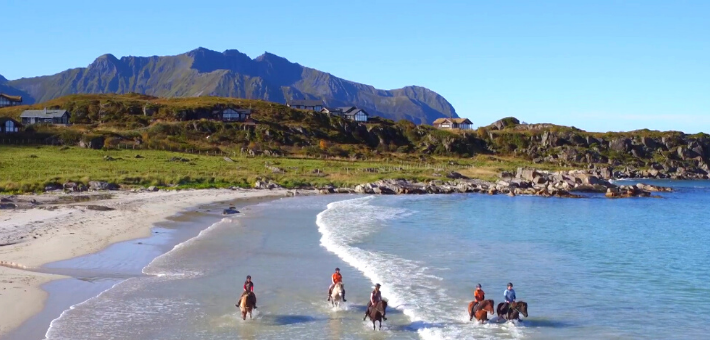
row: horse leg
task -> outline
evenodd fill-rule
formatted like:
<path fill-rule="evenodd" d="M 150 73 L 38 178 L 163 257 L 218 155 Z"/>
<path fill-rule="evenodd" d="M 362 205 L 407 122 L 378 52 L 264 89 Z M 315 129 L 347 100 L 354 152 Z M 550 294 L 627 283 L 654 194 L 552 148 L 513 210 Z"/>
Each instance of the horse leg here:
<path fill-rule="evenodd" d="M 381 330 L 382 324 L 382 320 L 380 320 L 379 323 L 379 330 Z"/>
<path fill-rule="evenodd" d="M 372 320 L 373 328 L 373 330 L 376 330 L 376 324 L 375 320 Z"/>

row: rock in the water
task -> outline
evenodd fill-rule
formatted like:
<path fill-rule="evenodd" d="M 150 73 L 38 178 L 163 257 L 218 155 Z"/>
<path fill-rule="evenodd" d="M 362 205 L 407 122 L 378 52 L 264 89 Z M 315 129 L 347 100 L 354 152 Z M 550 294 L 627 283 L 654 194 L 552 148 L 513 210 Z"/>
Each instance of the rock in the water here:
<path fill-rule="evenodd" d="M 233 206 L 223 210 L 222 214 L 225 215 L 230 215 L 239 213 L 239 211 Z"/>

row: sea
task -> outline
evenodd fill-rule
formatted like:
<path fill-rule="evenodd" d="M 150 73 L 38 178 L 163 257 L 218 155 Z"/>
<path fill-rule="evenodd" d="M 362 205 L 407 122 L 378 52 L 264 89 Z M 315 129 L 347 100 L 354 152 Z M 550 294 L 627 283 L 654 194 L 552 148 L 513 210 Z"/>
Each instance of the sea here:
<path fill-rule="evenodd" d="M 335 195 L 286 198 L 255 204 L 230 217 L 214 215 L 179 223 L 184 227 L 161 227 L 152 238 L 120 244 L 99 253 L 48 266 L 74 270 L 74 279 L 57 281 L 46 287 L 52 300 L 73 289 L 91 295 L 54 314 L 42 335 L 47 339 L 567 339 L 707 339 L 710 335 L 710 238 L 709 233 L 710 181 L 649 181 L 653 184 L 673 187 L 676 191 L 653 198 L 607 199 L 600 194 L 578 199 L 473 194 L 398 196 Z M 492 315 L 489 323 L 470 322 L 466 310 L 476 284 L 481 284 L 488 298 L 501 303 L 507 282 L 513 282 L 519 300 L 527 301 L 529 316 L 518 322 L 507 322 Z M 378 331 L 363 318 L 370 291 L 375 283 L 380 283 L 383 297 L 389 302 L 388 319 Z M 252 319 L 242 320 L 235 305 L 246 276 L 252 275 L 258 302 Z M 348 302 L 336 308 L 326 301 L 330 277 L 336 266 L 342 271 Z M 138 265 L 129 259 L 139 255 L 150 260 Z"/>

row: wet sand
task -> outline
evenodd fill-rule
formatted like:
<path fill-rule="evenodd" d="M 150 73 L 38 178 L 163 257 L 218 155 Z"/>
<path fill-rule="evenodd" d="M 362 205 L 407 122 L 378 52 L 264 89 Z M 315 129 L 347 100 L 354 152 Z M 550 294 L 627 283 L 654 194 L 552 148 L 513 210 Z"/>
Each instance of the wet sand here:
<path fill-rule="evenodd" d="M 45 319 L 61 305 L 74 304 L 81 294 L 88 295 L 94 293 L 89 289 L 80 289 L 81 284 L 74 285 L 68 284 L 77 294 L 64 296 L 44 312 L 48 293 L 41 287 L 46 284 L 47 289 L 61 288 L 63 284 L 53 280 L 66 279 L 79 273 L 50 267 L 42 268 L 46 264 L 91 254 L 123 241 L 141 239 L 151 236 L 153 227 L 175 215 L 179 219 L 194 220 L 191 216 L 178 214 L 183 211 L 192 210 L 203 205 L 222 201 L 227 205 L 239 200 L 286 196 L 286 190 L 261 191 L 247 190 L 188 190 L 182 191 L 147 193 L 117 193 L 114 198 L 97 202 L 62 205 L 53 210 L 33 209 L 10 211 L 3 211 L 0 215 L 0 239 L 7 240 L 0 248 L 0 334 L 1 339 L 38 313 L 46 314 Z M 100 211 L 87 209 L 86 204 L 99 204 L 114 210 Z M 142 259 L 153 258 L 166 250 L 158 246 L 155 251 Z M 131 255 L 131 259 L 125 262 L 137 267 L 141 260 Z M 175 235 L 174 239 L 163 244 L 169 244 L 189 235 Z M 134 270 L 132 274 L 121 273 L 115 281 L 122 275 L 136 275 Z M 101 282 L 108 284 L 110 280 Z"/>

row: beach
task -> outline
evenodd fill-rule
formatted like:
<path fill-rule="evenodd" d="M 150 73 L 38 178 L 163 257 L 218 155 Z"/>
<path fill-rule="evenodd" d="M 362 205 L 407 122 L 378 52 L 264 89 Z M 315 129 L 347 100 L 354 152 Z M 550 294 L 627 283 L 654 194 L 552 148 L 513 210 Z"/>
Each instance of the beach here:
<path fill-rule="evenodd" d="M 281 191 L 189 191 L 177 193 L 136 194 L 140 200 L 129 200 L 119 195 L 111 200 L 91 202 L 141 214 L 147 231 L 112 238 L 110 245 L 50 263 L 30 262 L 31 254 L 13 262 L 39 269 L 42 274 L 3 267 L 3 275 L 23 275 L 29 282 L 13 293 L 16 299 L 26 293 L 35 309 L 23 309 L 25 322 L 1 339 L 85 340 L 106 338 L 119 339 L 363 339 L 558 339 L 582 338 L 599 339 L 701 339 L 710 314 L 702 286 L 708 275 L 699 269 L 708 259 L 702 247 L 708 242 L 703 207 L 710 203 L 710 185 L 700 181 L 660 181 L 653 184 L 672 186 L 675 190 L 659 199 L 610 200 L 599 194 L 577 199 L 465 194 L 439 195 L 308 195 L 287 199 Z M 477 282 L 482 284 L 488 298 L 499 304 L 507 282 L 514 282 L 518 299 L 528 302 L 530 315 L 513 324 L 490 314 L 491 323 L 470 322 L 465 310 Z M 368 296 L 375 283 L 382 283 L 382 292 L 390 307 L 381 331 L 373 331 L 371 322 L 362 320 Z M 235 305 L 246 275 L 252 275 L 259 308 L 243 322 Z M 337 308 L 326 302 L 326 292 L 335 266 L 342 270 L 348 302 Z M 108 216 L 87 211 L 95 227 L 106 228 Z M 685 306 L 700 313 L 693 319 L 685 313 L 667 313 L 667 307 Z M 223 216 L 219 207 L 235 205 L 240 214 Z M 71 210 L 57 209 L 55 218 L 66 218 Z M 162 204 L 171 208 L 154 213 Z M 28 221 L 19 214 L 16 221 Z"/>
<path fill-rule="evenodd" d="M 48 263 L 64 260 L 96 252 L 118 242 L 151 236 L 151 230 L 156 224 L 184 210 L 212 203 L 268 197 L 286 197 L 286 190 L 183 190 L 179 191 L 145 192 L 141 193 L 120 192 L 112 193 L 112 198 L 80 203 L 61 205 L 54 209 L 3 210 L 0 214 L 0 239 L 4 245 L 0 249 L 0 338 L 43 309 L 47 294 L 40 286 L 53 280 L 62 279 L 66 276 L 32 271 Z M 112 209 L 104 211 L 86 209 L 87 205 L 98 205 Z"/>

